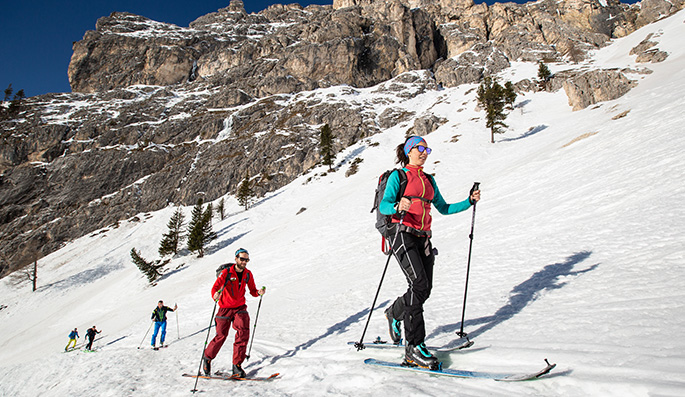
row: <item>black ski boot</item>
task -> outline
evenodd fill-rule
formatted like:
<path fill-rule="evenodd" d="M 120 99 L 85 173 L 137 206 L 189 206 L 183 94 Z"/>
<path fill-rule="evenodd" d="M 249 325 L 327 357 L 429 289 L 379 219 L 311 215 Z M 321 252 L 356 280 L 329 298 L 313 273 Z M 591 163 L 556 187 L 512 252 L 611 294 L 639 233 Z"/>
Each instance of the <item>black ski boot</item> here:
<path fill-rule="evenodd" d="M 232 367 L 232 369 L 233 377 L 238 378 L 244 378 L 246 377 L 246 373 L 245 372 L 239 364 L 234 364 Z"/>
<path fill-rule="evenodd" d="M 204 356 L 203 357 L 202 364 L 203 372 L 204 372 L 206 376 L 211 376 L 211 360 L 208 358 Z"/>
<path fill-rule="evenodd" d="M 405 351 L 405 359 L 404 364 L 411 366 L 417 366 L 434 370 L 438 370 L 440 367 L 440 363 L 437 358 L 432 355 L 427 349 L 424 343 L 415 346 L 413 345 L 407 345 Z"/>
<path fill-rule="evenodd" d="M 393 318 L 391 312 L 392 306 L 385 310 L 385 316 L 388 321 L 390 337 L 394 344 L 400 344 L 402 339 L 401 338 L 401 322 Z"/>

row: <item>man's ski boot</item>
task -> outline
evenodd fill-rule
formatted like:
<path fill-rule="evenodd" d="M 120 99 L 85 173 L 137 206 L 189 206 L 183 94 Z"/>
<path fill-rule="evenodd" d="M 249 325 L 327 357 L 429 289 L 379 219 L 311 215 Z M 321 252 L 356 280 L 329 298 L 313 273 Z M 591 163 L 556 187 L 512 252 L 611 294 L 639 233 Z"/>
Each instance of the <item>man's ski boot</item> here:
<path fill-rule="evenodd" d="M 392 306 L 385 310 L 385 316 L 388 321 L 390 337 L 394 344 L 400 344 L 402 339 L 401 338 L 401 322 L 393 318 L 393 317 L 390 311 L 392 307 Z"/>
<path fill-rule="evenodd" d="M 245 372 L 239 364 L 234 364 L 232 367 L 232 373 L 234 378 L 244 378 L 246 377 L 246 373 Z"/>
<path fill-rule="evenodd" d="M 415 346 L 413 345 L 407 345 L 405 349 L 405 359 L 403 365 L 413 366 L 417 366 L 434 370 L 439 370 L 441 365 L 437 358 L 432 355 L 427 349 L 424 343 Z"/>
<path fill-rule="evenodd" d="M 203 355 L 202 364 L 203 372 L 204 372 L 206 376 L 211 376 L 211 360 L 208 358 L 204 356 Z"/>

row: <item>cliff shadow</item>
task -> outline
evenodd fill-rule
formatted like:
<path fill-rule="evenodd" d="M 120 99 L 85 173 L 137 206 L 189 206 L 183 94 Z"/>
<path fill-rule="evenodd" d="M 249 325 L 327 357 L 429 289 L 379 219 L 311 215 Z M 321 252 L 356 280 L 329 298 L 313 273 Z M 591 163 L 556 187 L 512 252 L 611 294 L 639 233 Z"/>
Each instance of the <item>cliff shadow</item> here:
<path fill-rule="evenodd" d="M 542 291 L 560 289 L 567 285 L 569 281 L 559 281 L 560 278 L 567 276 L 576 276 L 597 269 L 599 263 L 582 270 L 574 270 L 575 266 L 589 258 L 592 251 L 582 251 L 571 255 L 562 262 L 547 265 L 541 270 L 535 273 L 527 280 L 517 285 L 511 290 L 508 303 L 499 309 L 492 315 L 464 321 L 464 328 L 478 326 L 475 330 L 467 332 L 469 338 L 472 339 L 490 330 L 512 318 L 537 299 Z M 461 322 L 444 325 L 433 330 L 426 338 L 436 337 L 445 333 L 453 333 L 461 329 Z"/>

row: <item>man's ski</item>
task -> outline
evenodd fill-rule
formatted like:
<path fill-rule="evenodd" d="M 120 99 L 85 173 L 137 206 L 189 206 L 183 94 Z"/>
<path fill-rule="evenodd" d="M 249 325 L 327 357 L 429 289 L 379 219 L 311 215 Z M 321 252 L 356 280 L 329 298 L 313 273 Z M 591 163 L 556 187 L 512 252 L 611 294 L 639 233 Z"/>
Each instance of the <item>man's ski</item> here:
<path fill-rule="evenodd" d="M 490 379 L 498 381 L 519 381 L 532 380 L 550 372 L 557 364 L 550 364 L 545 358 L 546 367 L 537 372 L 528 374 L 522 373 L 517 374 L 507 373 L 495 373 L 475 371 L 458 370 L 446 368 L 438 370 L 432 370 L 420 367 L 414 367 L 392 362 L 382 361 L 371 358 L 364 360 L 365 364 L 373 365 L 391 368 L 401 369 L 435 375 L 447 376 L 465 378 L 473 378 Z"/>
<path fill-rule="evenodd" d="M 390 348 L 403 348 L 406 346 L 402 343 L 396 344 L 381 340 L 378 338 L 373 341 L 368 343 L 364 343 L 364 347 L 377 348 L 383 349 Z M 430 350 L 441 352 L 447 352 L 459 350 L 467 348 L 473 345 L 474 341 L 467 340 L 462 343 L 456 346 L 452 347 L 431 347 L 433 346 L 426 347 Z M 356 346 L 357 342 L 352 341 L 347 344 Z"/>
<path fill-rule="evenodd" d="M 276 378 L 281 374 L 275 373 L 267 377 L 247 377 L 243 378 L 218 372 L 214 375 L 201 375 L 183 374 L 182 376 L 186 377 L 208 379 L 226 380 L 239 381 L 266 381 L 271 380 Z"/>

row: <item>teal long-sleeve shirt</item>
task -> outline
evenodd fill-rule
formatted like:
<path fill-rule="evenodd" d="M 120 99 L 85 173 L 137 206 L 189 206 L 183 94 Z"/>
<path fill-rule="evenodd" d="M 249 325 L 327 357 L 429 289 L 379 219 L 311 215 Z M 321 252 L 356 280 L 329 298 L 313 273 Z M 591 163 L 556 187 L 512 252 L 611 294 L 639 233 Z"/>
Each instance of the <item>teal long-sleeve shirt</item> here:
<path fill-rule="evenodd" d="M 431 201 L 432 205 L 443 215 L 449 215 L 463 211 L 471 207 L 471 203 L 468 197 L 464 200 L 460 202 L 448 204 L 444 199 L 439 190 L 437 183 L 433 177 L 424 173 L 422 167 L 415 167 L 409 166 L 402 169 L 407 175 L 407 185 L 405 189 L 405 196 L 420 196 Z M 398 172 L 394 172 L 389 176 L 383 198 L 379 206 L 379 211 L 385 215 L 393 215 L 397 213 L 395 206 L 397 196 L 400 186 L 400 179 Z M 409 211 L 404 223 L 412 227 L 423 230 L 430 230 L 430 216 L 429 211 L 430 205 L 426 205 L 427 210 L 419 204 L 420 200 L 412 200 L 415 201 Z M 426 189 L 426 181 L 430 181 L 428 184 L 432 185 L 433 198 Z M 427 216 L 427 222 L 423 219 Z"/>

